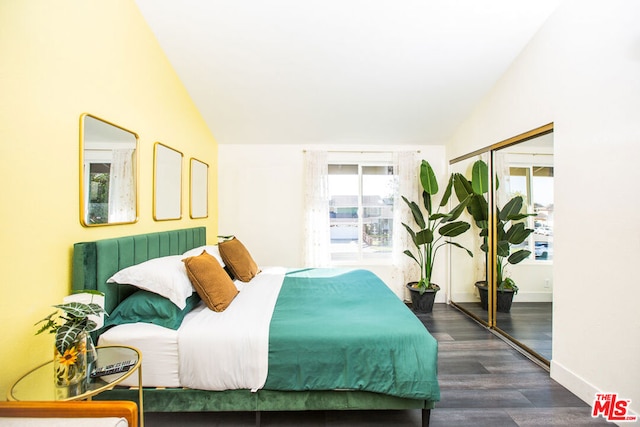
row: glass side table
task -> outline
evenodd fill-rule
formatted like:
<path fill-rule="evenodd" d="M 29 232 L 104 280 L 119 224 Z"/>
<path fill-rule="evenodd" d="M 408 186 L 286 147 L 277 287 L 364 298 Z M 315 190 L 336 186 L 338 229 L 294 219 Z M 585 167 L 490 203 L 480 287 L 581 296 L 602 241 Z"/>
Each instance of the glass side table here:
<path fill-rule="evenodd" d="M 11 401 L 56 401 L 89 400 L 94 396 L 100 393 L 111 389 L 133 374 L 136 369 L 138 374 L 139 408 L 140 427 L 144 427 L 143 416 L 143 403 L 142 370 L 141 364 L 142 358 L 140 351 L 135 348 L 126 346 L 96 346 L 97 354 L 96 366 L 100 367 L 129 360 L 134 360 L 135 364 L 125 372 L 94 378 L 88 378 L 82 390 L 74 390 L 70 388 L 64 388 L 56 387 L 54 383 L 53 359 L 28 372 L 16 381 L 8 392 L 7 399 Z"/>

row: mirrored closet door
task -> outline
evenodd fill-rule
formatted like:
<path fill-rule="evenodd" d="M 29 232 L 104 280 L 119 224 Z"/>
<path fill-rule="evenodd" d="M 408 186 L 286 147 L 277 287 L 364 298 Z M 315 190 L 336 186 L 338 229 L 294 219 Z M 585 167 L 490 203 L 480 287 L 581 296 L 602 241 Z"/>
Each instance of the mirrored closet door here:
<path fill-rule="evenodd" d="M 553 125 L 548 125 L 451 161 L 451 172 L 463 175 L 477 202 L 468 209 L 467 220 L 474 224 L 471 233 L 467 233 L 465 242 L 459 242 L 469 248 L 475 248 L 473 260 L 451 251 L 450 300 L 455 306 L 507 338 L 547 366 L 551 359 L 553 284 L 553 247 L 554 215 L 553 184 L 554 174 L 553 151 Z"/>

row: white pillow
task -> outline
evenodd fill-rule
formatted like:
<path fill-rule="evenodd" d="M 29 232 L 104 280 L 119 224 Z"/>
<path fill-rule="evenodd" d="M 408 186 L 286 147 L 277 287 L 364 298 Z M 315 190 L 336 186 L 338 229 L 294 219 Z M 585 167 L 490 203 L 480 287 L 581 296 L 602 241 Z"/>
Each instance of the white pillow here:
<path fill-rule="evenodd" d="M 184 264 L 181 260 L 185 257 L 181 255 L 174 255 L 152 259 L 136 265 L 131 266 L 119 271 L 106 281 L 109 283 L 128 284 L 160 295 L 168 299 L 181 309 L 184 309 L 186 305 L 186 299 L 195 291 L 188 277 Z"/>
<path fill-rule="evenodd" d="M 202 252 L 205 251 L 209 254 L 215 257 L 220 264 L 223 268 L 225 267 L 225 263 L 224 263 L 220 254 L 219 249 L 217 245 L 205 245 L 186 251 L 183 255 L 184 258 L 201 255 Z"/>

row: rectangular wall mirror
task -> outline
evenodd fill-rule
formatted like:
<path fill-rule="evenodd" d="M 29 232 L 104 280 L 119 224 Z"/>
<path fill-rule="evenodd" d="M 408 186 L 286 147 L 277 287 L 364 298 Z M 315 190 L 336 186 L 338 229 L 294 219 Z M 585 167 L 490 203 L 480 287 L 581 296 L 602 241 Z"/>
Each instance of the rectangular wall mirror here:
<path fill-rule="evenodd" d="M 97 226 L 130 223 L 136 222 L 138 214 L 137 203 L 137 155 L 138 135 L 124 128 L 86 113 L 80 116 L 80 218 L 83 226 Z"/>
<path fill-rule="evenodd" d="M 153 214 L 155 221 L 180 219 L 182 215 L 182 164 L 183 154 L 161 143 L 157 142 L 154 148 L 154 204 Z"/>
<path fill-rule="evenodd" d="M 194 158 L 191 158 L 190 165 L 190 218 L 206 218 L 208 215 L 208 165 Z"/>

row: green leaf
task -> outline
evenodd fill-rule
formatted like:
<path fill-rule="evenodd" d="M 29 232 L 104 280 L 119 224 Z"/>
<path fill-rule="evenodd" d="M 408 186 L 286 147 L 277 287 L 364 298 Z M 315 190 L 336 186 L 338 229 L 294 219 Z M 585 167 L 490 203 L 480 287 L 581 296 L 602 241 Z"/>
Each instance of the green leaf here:
<path fill-rule="evenodd" d="M 461 245 L 455 242 L 448 241 L 447 243 L 451 245 L 453 245 L 466 251 L 470 257 L 473 257 L 473 253 L 469 250 L 465 248 Z"/>
<path fill-rule="evenodd" d="M 522 261 L 527 258 L 531 255 L 531 251 L 527 250 L 522 249 L 522 250 L 517 251 L 509 256 L 507 260 L 510 264 L 514 265 Z"/>
<path fill-rule="evenodd" d="M 498 286 L 498 290 L 510 289 L 514 291 L 514 295 L 518 293 L 518 288 L 513 279 L 509 278 L 505 278 Z"/>
<path fill-rule="evenodd" d="M 423 200 L 423 204 L 428 214 L 432 213 L 432 202 L 431 195 L 425 191 L 423 191 L 422 196 Z"/>
<path fill-rule="evenodd" d="M 411 258 L 419 265 L 421 265 L 420 263 L 416 258 L 409 250 L 405 250 L 403 253 Z"/>
<path fill-rule="evenodd" d="M 469 197 L 468 197 L 450 211 L 449 217 L 446 222 L 453 221 L 459 218 L 460 216 L 465 210 L 470 199 Z"/>
<path fill-rule="evenodd" d="M 40 323 L 44 323 L 43 324 L 38 330 L 35 335 L 41 334 L 43 332 L 47 330 L 52 333 L 59 327 L 51 317 L 52 316 L 58 313 L 56 312 L 55 312 L 48 318 L 43 319 L 35 324 L 36 325 Z"/>
<path fill-rule="evenodd" d="M 412 240 L 417 247 L 418 245 L 416 238 L 416 234 L 407 224 L 403 223 L 402 224 L 405 228 L 410 236 L 411 236 Z"/>
<path fill-rule="evenodd" d="M 452 174 L 449 179 L 448 183 L 440 203 L 440 206 L 443 207 L 447 204 L 452 193 L 452 190 L 454 178 Z"/>
<path fill-rule="evenodd" d="M 453 176 L 453 188 L 457 198 L 461 201 L 468 197 L 471 194 L 473 194 L 473 192 L 471 184 L 463 175 L 459 173 L 454 173 Z"/>
<path fill-rule="evenodd" d="M 507 232 L 505 238 L 510 244 L 518 245 L 525 241 L 529 235 L 534 231 L 526 228 L 524 223 L 517 223 L 513 224 Z"/>
<path fill-rule="evenodd" d="M 465 232 L 470 228 L 470 224 L 466 222 L 462 221 L 455 222 L 449 223 L 441 227 L 438 231 L 442 236 L 449 237 L 454 237 L 459 235 Z"/>
<path fill-rule="evenodd" d="M 55 345 L 59 353 L 62 354 L 69 348 L 77 341 L 78 335 L 84 331 L 84 329 L 77 326 L 73 325 L 64 324 L 57 329 L 56 336 L 56 340 Z"/>
<path fill-rule="evenodd" d="M 508 242 L 504 240 L 497 242 L 497 255 L 500 257 L 508 257 L 509 255 L 510 250 L 510 246 Z"/>
<path fill-rule="evenodd" d="M 489 186 L 488 177 L 489 177 L 487 164 L 483 160 L 478 160 L 473 164 L 472 171 L 472 179 L 471 183 L 473 191 L 476 195 L 481 195 L 488 192 Z"/>
<path fill-rule="evenodd" d="M 56 305 L 53 306 L 67 312 L 70 316 L 77 317 L 85 317 L 89 315 L 96 315 L 100 314 L 104 311 L 99 305 L 94 303 L 88 304 L 77 302 L 68 303 Z"/>
<path fill-rule="evenodd" d="M 499 212 L 499 219 L 502 221 L 507 221 L 513 219 L 514 216 L 521 214 L 523 203 L 523 198 L 520 196 L 516 196 L 509 201 Z"/>
<path fill-rule="evenodd" d="M 433 221 L 443 218 L 447 218 L 451 217 L 451 214 L 441 213 L 437 213 L 430 216 L 429 215 L 429 219 Z"/>
<path fill-rule="evenodd" d="M 423 188 L 428 194 L 432 195 L 437 194 L 438 190 L 438 185 L 435 174 L 430 164 L 426 161 L 422 160 L 420 171 L 420 180 Z"/>
<path fill-rule="evenodd" d="M 482 227 L 479 223 L 482 222 L 486 222 L 488 219 L 488 205 L 486 201 L 483 196 L 472 193 L 468 202 L 468 210 L 471 215 L 479 226 L 481 228 L 487 228 L 487 226 Z"/>
<path fill-rule="evenodd" d="M 98 291 L 99 290 L 84 289 L 80 289 L 72 292 L 72 294 L 88 294 L 98 296 L 105 296 L 104 292 Z"/>
<path fill-rule="evenodd" d="M 432 243 L 434 239 L 434 236 L 432 230 L 428 229 L 424 229 L 422 230 L 416 234 L 416 244 L 418 245 L 422 245 L 430 243 Z"/>
<path fill-rule="evenodd" d="M 508 243 L 507 239 L 506 238 L 506 233 L 504 229 L 505 223 L 499 221 L 496 225 L 496 233 L 497 241 L 500 242 L 504 242 Z"/>
<path fill-rule="evenodd" d="M 419 228 L 423 229 L 426 225 L 423 215 L 418 205 L 414 202 L 410 201 L 404 196 L 402 196 L 402 198 L 406 203 L 409 207 L 412 213 L 414 219 Z"/>
<path fill-rule="evenodd" d="M 85 328 L 83 328 L 87 331 L 91 331 L 96 328 L 97 324 L 97 323 L 89 319 L 87 319 Z"/>
<path fill-rule="evenodd" d="M 537 215 L 534 213 L 520 213 L 522 214 L 511 215 L 508 219 L 512 221 L 518 221 L 525 218 Z"/>

